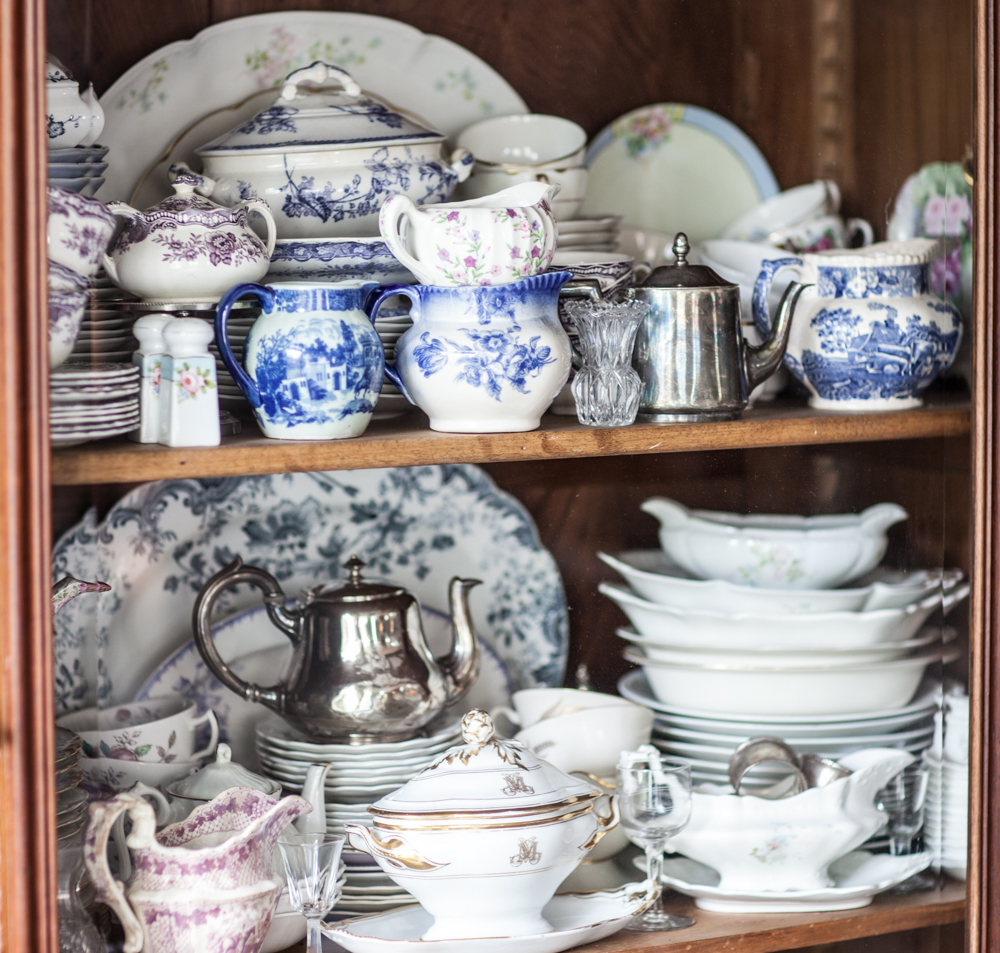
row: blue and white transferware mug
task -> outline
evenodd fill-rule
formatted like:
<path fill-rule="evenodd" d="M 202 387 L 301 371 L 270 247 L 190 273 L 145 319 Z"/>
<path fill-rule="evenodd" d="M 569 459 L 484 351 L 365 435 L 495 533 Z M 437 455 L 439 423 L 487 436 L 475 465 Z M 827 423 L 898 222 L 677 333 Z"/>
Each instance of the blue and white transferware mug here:
<path fill-rule="evenodd" d="M 566 382 L 571 364 L 571 345 L 557 313 L 559 290 L 573 275 L 566 271 L 540 274 L 512 283 L 494 286 L 386 285 L 370 307 L 373 322 L 383 302 L 397 294 L 410 298 L 413 324 L 397 341 L 394 366 L 386 364 L 385 374 L 407 399 L 429 415 L 431 430 L 472 433 L 521 432 L 538 428 L 542 416 Z"/>
<path fill-rule="evenodd" d="M 357 280 L 337 283 L 288 282 L 263 285 L 248 283 L 236 285 L 221 299 L 216 314 L 216 341 L 227 368 L 252 406 L 264 436 L 281 439 L 320 440 L 359 436 L 369 424 L 383 381 L 384 353 L 381 342 L 363 308 L 366 300 L 380 285 Z M 230 311 L 237 300 L 246 295 L 255 295 L 264 311 L 251 328 L 244 346 L 244 368 L 237 360 L 228 342 L 227 325 Z"/>
<path fill-rule="evenodd" d="M 753 320 L 759 332 L 766 335 L 771 324 L 766 305 L 774 276 L 785 267 L 796 269 L 807 286 L 796 302 L 784 362 L 788 368 L 811 391 L 810 406 L 822 409 L 854 411 L 900 410 L 922 405 L 921 392 L 952 363 L 961 339 L 962 325 L 958 310 L 952 304 L 928 292 L 928 271 L 933 260 L 942 253 L 937 240 L 915 239 L 907 241 L 879 243 L 855 250 L 836 250 L 762 261 L 753 296 Z"/>

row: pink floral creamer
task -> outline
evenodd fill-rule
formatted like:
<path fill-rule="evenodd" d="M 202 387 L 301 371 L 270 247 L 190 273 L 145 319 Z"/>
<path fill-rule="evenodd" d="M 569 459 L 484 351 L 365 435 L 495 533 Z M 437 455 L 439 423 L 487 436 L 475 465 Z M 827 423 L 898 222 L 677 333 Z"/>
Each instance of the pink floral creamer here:
<path fill-rule="evenodd" d="M 296 795 L 277 800 L 250 788 L 230 788 L 179 822 L 156 833 L 154 809 L 140 797 L 126 794 L 91 805 L 91 820 L 84 842 L 84 861 L 99 898 L 117 913 L 125 930 L 124 953 L 257 953 L 263 943 L 282 886 L 273 875 L 273 854 L 278 838 L 292 820 L 311 811 L 311 803 Z M 124 885 L 112 876 L 106 859 L 107 842 L 116 818 L 127 810 L 134 825 L 127 841 L 133 869 Z"/>
<path fill-rule="evenodd" d="M 384 240 L 395 257 L 424 284 L 434 286 L 486 286 L 508 284 L 540 273 L 549 266 L 556 246 L 557 229 L 548 204 L 558 189 L 546 183 L 530 182 L 470 201 L 418 207 L 405 195 L 392 196 L 380 212 L 380 229 Z"/>

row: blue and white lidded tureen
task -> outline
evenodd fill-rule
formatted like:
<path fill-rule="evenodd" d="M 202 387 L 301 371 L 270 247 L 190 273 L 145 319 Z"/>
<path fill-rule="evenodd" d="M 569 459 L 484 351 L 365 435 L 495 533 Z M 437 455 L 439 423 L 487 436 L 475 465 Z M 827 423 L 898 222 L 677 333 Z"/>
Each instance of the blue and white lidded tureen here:
<path fill-rule="evenodd" d="M 962 323 L 957 308 L 929 290 L 928 273 L 934 259 L 943 253 L 939 241 L 921 238 L 907 241 L 884 242 L 853 250 L 839 249 L 762 262 L 753 297 L 753 319 L 758 330 L 765 335 L 771 323 L 766 304 L 775 274 L 786 267 L 796 269 L 806 288 L 795 306 L 784 364 L 811 391 L 810 405 L 822 409 L 873 411 L 906 409 L 922 405 L 921 394 L 940 372 L 950 367 L 961 341 Z"/>
<path fill-rule="evenodd" d="M 467 149 L 458 149 L 447 158 L 442 154 L 445 137 L 364 92 L 345 70 L 318 61 L 289 75 L 276 101 L 253 118 L 196 150 L 204 161 L 204 173 L 215 181 L 214 198 L 228 206 L 255 196 L 268 203 L 277 222 L 279 238 L 319 238 L 378 235 L 378 212 L 389 195 L 406 194 L 420 205 L 446 201 L 457 183 L 468 177 L 474 159 Z M 305 88 L 302 83 L 322 84 L 335 79 L 343 89 Z"/>

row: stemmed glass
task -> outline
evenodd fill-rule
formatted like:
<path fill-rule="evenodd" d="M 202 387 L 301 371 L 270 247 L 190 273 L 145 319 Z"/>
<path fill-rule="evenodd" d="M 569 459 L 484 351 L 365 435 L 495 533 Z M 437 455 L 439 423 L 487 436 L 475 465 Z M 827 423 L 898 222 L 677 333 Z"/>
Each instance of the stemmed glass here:
<path fill-rule="evenodd" d="M 649 877 L 657 886 L 661 884 L 662 860 L 667 840 L 684 828 L 690 818 L 692 804 L 690 763 L 677 759 L 660 758 L 656 752 L 649 756 L 619 763 L 617 781 L 622 826 L 631 841 L 645 850 Z M 662 909 L 662 896 L 656 902 L 646 913 L 633 918 L 627 926 L 630 930 L 665 931 L 693 926 L 694 918 L 669 914 Z"/>
<path fill-rule="evenodd" d="M 895 776 L 876 796 L 876 806 L 888 815 L 887 832 L 889 836 L 891 853 L 894 857 L 912 854 L 913 841 L 923 828 L 925 803 L 929 779 L 929 767 L 921 762 L 915 762 Z M 924 871 L 911 877 L 888 892 L 894 894 L 906 894 L 934 889 L 936 885 L 935 879 Z"/>
<path fill-rule="evenodd" d="M 307 953 L 323 953 L 320 926 L 323 917 L 332 909 L 338 898 L 337 884 L 341 853 L 346 838 L 344 834 L 316 833 L 290 833 L 282 836 L 278 842 L 285 866 L 290 900 L 295 909 L 307 918 Z"/>

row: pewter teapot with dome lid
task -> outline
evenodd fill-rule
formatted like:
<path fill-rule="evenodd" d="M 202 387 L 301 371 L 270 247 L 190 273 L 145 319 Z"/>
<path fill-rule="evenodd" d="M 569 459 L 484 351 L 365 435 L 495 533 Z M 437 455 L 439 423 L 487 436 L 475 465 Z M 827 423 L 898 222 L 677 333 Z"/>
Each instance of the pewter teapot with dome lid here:
<path fill-rule="evenodd" d="M 742 335 L 739 286 L 723 279 L 708 266 L 687 264 L 689 246 L 685 233 L 677 233 L 673 247 L 676 264 L 657 267 L 640 286 L 628 290 L 625 297 L 647 303 L 651 308 L 637 331 L 632 361 L 642 380 L 638 419 L 661 423 L 722 420 L 738 418 L 746 406 L 750 392 L 778 369 L 785 351 L 795 302 L 803 289 L 802 285 L 789 286 L 766 340 L 758 347 L 751 346 Z"/>
<path fill-rule="evenodd" d="M 481 581 L 454 577 L 448 585 L 454 640 L 450 654 L 436 659 L 430 652 L 422 629 L 419 602 L 410 592 L 392 583 L 367 581 L 361 577 L 365 563 L 354 555 L 345 565 L 350 578 L 308 590 L 298 604 L 288 604 L 278 581 L 261 567 L 245 566 L 239 557 L 205 583 L 194 606 L 193 621 L 195 642 L 208 667 L 222 683 L 245 699 L 267 706 L 310 740 L 346 743 L 390 742 L 412 738 L 445 707 L 458 700 L 474 683 L 479 673 L 479 652 L 468 604 L 468 591 Z M 212 638 L 210 619 L 215 602 L 223 591 L 241 582 L 262 589 L 269 618 L 293 643 L 293 657 L 283 682 L 264 688 L 241 679 L 222 660 Z"/>

